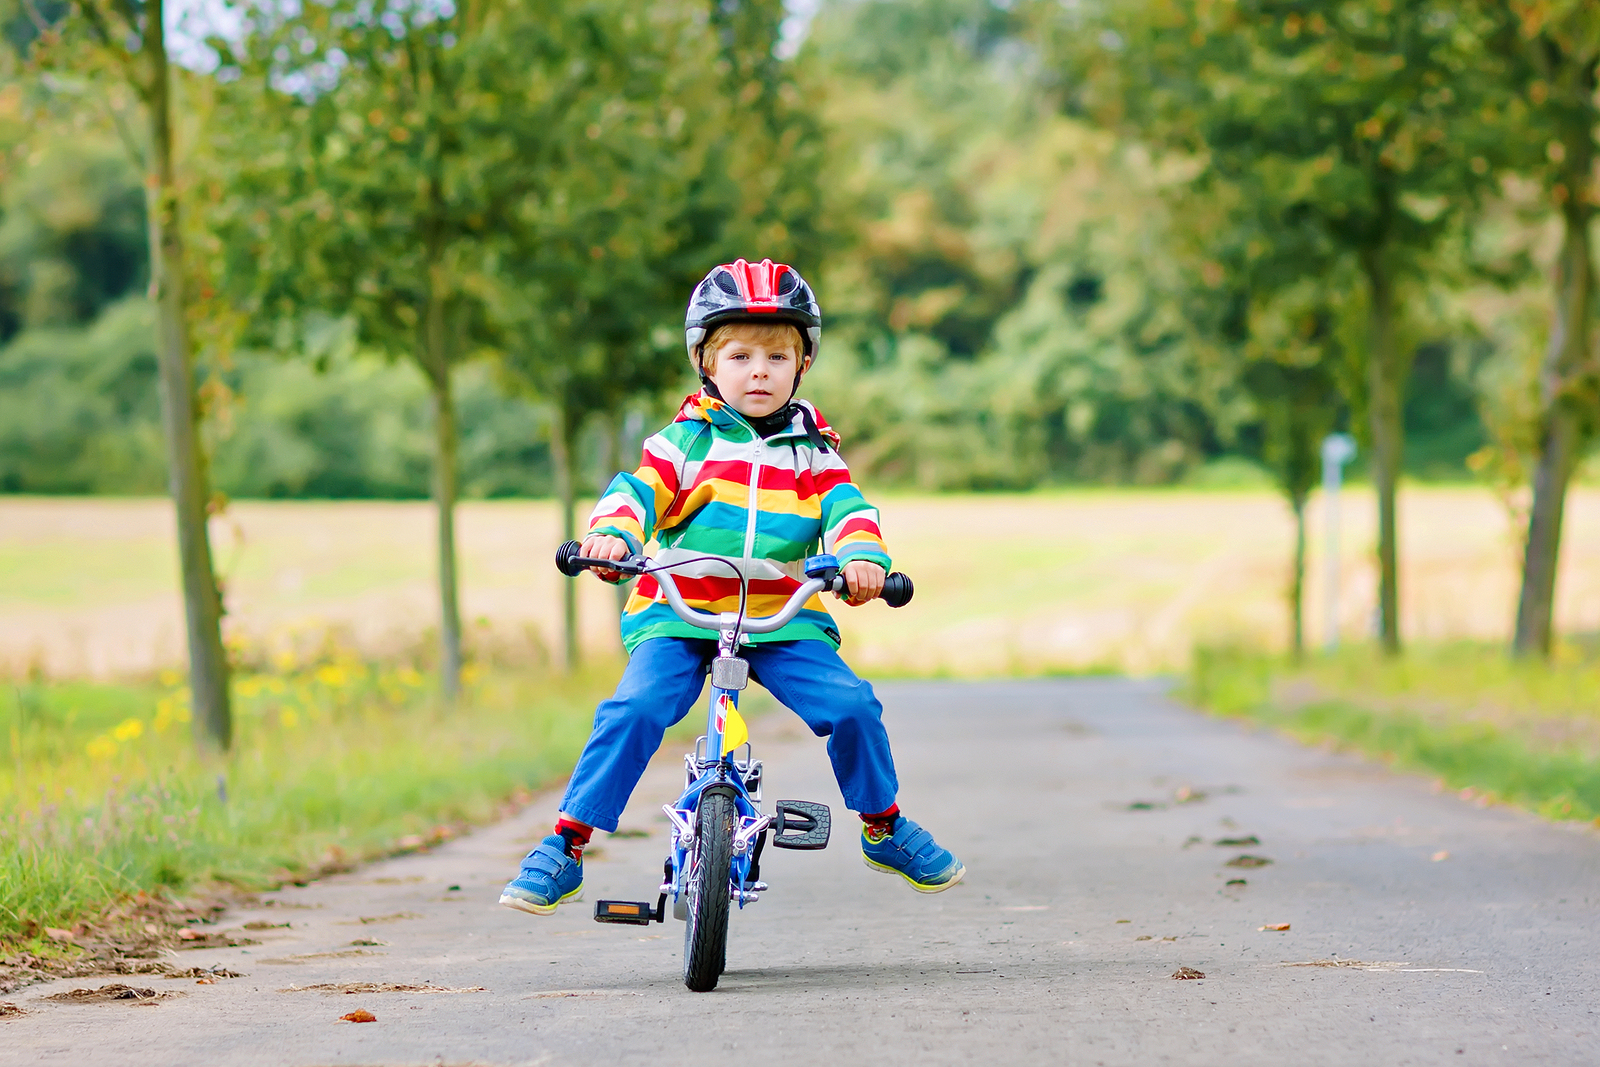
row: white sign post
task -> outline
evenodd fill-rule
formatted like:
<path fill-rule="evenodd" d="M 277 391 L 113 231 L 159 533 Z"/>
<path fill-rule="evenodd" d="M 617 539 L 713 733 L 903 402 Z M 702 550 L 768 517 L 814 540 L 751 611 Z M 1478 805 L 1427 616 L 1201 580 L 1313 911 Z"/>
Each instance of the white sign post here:
<path fill-rule="evenodd" d="M 1340 571 L 1339 537 L 1340 531 L 1340 498 L 1343 466 L 1356 456 L 1356 443 L 1349 434 L 1335 433 L 1324 438 L 1321 447 L 1326 534 L 1323 640 L 1324 650 L 1331 651 L 1337 648 L 1339 640 L 1338 620 Z"/>

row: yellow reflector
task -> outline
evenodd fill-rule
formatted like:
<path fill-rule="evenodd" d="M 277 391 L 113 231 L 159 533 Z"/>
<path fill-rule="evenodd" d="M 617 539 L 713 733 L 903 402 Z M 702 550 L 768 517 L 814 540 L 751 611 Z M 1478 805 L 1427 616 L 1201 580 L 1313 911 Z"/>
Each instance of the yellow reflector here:
<path fill-rule="evenodd" d="M 743 745 L 749 740 L 748 730 L 745 721 L 731 702 L 724 707 L 726 718 L 723 737 L 722 754 L 726 755 Z"/>

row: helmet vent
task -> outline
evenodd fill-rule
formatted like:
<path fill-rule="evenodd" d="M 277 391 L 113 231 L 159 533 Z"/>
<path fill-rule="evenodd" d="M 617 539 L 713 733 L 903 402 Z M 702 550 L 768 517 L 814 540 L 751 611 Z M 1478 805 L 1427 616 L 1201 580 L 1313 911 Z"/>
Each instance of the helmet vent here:
<path fill-rule="evenodd" d="M 718 272 L 714 279 L 715 284 L 724 292 L 732 296 L 736 297 L 740 295 L 737 284 L 733 277 L 728 272 Z"/>
<path fill-rule="evenodd" d="M 798 287 L 799 283 L 797 276 L 793 271 L 785 270 L 778 281 L 777 292 L 779 296 L 786 296 L 791 293 Z"/>

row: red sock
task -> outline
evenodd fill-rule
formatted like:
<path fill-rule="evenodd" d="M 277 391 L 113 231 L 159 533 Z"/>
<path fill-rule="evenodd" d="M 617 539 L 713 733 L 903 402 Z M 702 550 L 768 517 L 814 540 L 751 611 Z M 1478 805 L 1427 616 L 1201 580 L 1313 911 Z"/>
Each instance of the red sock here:
<path fill-rule="evenodd" d="M 860 817 L 863 822 L 868 836 L 874 841 L 878 841 L 893 833 L 895 823 L 901 817 L 897 802 L 884 812 L 873 814 L 862 813 Z"/>
<path fill-rule="evenodd" d="M 581 861 L 583 849 L 589 841 L 593 832 L 593 828 L 585 824 L 561 817 L 555 827 L 555 832 L 564 839 L 567 854 L 574 859 Z"/>

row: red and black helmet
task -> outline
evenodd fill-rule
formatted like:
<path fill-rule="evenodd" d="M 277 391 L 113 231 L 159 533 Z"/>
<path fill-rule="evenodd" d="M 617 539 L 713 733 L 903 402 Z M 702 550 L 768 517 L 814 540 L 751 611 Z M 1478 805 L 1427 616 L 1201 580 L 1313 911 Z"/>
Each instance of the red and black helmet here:
<path fill-rule="evenodd" d="M 740 321 L 792 323 L 800 330 L 803 346 L 803 365 L 808 365 L 817 355 L 821 332 L 820 310 L 811 288 L 793 267 L 766 259 L 755 265 L 740 258 L 733 263 L 716 266 L 695 289 L 686 312 L 685 335 L 689 358 L 697 373 L 701 371 L 697 359 L 700 347 L 714 328 L 729 322 Z"/>

